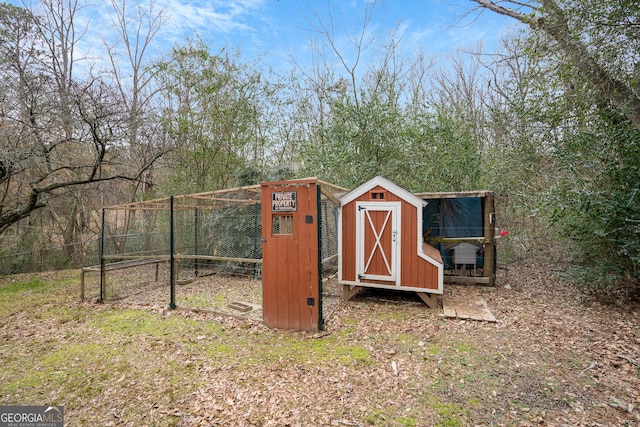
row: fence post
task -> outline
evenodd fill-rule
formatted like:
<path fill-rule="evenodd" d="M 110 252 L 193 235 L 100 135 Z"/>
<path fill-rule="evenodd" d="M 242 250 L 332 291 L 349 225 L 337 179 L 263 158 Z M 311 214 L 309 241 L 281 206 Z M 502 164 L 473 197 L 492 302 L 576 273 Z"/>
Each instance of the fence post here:
<path fill-rule="evenodd" d="M 100 293 L 98 301 L 103 303 L 105 294 L 105 274 L 106 274 L 105 270 L 106 268 L 104 260 L 104 246 L 105 224 L 105 210 L 103 207 L 102 211 L 101 226 L 101 233 L 99 249 L 100 263 Z"/>
<path fill-rule="evenodd" d="M 197 277 L 199 273 L 199 259 L 198 261 L 199 250 L 198 249 L 199 241 L 200 217 L 198 208 L 195 208 L 194 217 L 194 250 L 195 254 L 194 265 L 194 275 Z"/>
<path fill-rule="evenodd" d="M 495 275 L 496 268 L 495 249 L 496 251 L 495 238 L 495 213 L 494 194 L 488 192 L 484 200 L 484 232 L 483 232 L 485 240 L 484 249 L 485 247 L 484 254 L 483 276 L 488 277 L 489 279 L 489 286 L 495 286 L 496 273 Z"/>
<path fill-rule="evenodd" d="M 176 309 L 175 298 L 175 256 L 174 254 L 175 250 L 174 215 L 174 197 L 170 196 L 170 250 L 170 306 L 169 304 L 170 309 Z"/>
<path fill-rule="evenodd" d="M 316 182 L 315 185 L 310 186 L 310 189 L 315 187 L 315 195 L 311 194 L 310 197 L 316 197 L 316 217 L 317 249 L 318 282 L 318 329 L 321 330 L 324 328 L 323 305 L 323 267 L 322 263 L 323 255 L 323 240 L 322 236 L 323 230 L 323 224 L 324 218 L 322 214 L 322 203 L 320 183 Z"/>

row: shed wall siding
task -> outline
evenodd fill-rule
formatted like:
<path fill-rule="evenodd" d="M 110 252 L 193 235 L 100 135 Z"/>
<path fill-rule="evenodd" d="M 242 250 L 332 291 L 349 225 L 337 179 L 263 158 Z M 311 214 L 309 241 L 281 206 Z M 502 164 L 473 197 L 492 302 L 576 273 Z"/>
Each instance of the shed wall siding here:
<path fill-rule="evenodd" d="M 355 232 L 356 220 L 355 201 L 346 205 L 342 209 L 342 279 L 348 281 L 356 281 L 356 252 Z"/>
<path fill-rule="evenodd" d="M 356 217 L 356 202 L 374 202 L 383 200 L 375 200 L 371 198 L 371 193 L 385 191 L 385 202 L 392 202 L 396 201 L 401 203 L 400 256 L 400 288 L 404 287 L 419 288 L 427 290 L 438 290 L 439 268 L 418 255 L 418 213 L 416 207 L 395 194 L 377 185 L 373 190 L 366 192 L 342 207 L 342 280 L 356 282 L 356 255 L 355 251 L 356 245 L 355 237 Z M 385 281 L 370 281 L 370 283 L 385 284 Z"/>

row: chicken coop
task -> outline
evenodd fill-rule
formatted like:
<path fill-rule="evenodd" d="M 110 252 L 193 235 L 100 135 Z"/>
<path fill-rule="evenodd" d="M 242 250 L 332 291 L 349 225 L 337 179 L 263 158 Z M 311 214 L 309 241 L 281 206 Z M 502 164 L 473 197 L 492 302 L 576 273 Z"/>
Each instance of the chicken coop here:
<path fill-rule="evenodd" d="M 435 307 L 438 294 L 442 294 L 444 266 L 439 250 L 423 241 L 423 209 L 429 203 L 379 175 L 347 193 L 341 197 L 339 243 L 339 281 L 343 286 L 344 299 L 348 299 L 364 287 L 416 292 L 429 307 Z"/>
<path fill-rule="evenodd" d="M 100 247 L 100 264 L 81 268 L 80 295 L 101 302 L 135 298 L 135 304 L 161 306 L 229 313 L 245 312 L 275 328 L 311 331 L 321 329 L 340 299 L 349 299 L 363 287 L 414 292 L 430 307 L 435 307 L 444 283 L 462 282 L 494 285 L 495 272 L 495 214 L 493 193 L 486 191 L 458 193 L 412 193 L 379 175 L 350 191 L 315 178 L 268 182 L 257 185 L 142 201 L 103 208 Z M 85 283 L 92 272 L 93 281 Z"/>

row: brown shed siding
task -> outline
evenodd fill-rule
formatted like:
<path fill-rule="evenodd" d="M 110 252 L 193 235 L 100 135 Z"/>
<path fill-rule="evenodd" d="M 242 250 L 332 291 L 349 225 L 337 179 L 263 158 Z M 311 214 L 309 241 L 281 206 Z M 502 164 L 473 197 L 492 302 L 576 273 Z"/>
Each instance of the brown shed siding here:
<path fill-rule="evenodd" d="M 341 262 L 342 272 L 342 280 L 356 282 L 356 274 L 356 206 L 358 202 L 401 202 L 400 225 L 399 235 L 401 240 L 400 249 L 400 288 L 404 287 L 421 288 L 427 290 L 439 290 L 439 268 L 417 254 L 423 249 L 418 247 L 418 237 L 421 230 L 418 230 L 418 213 L 416 207 L 402 198 L 387 189 L 377 186 L 371 190 L 364 193 L 342 207 L 342 258 Z M 361 283 L 389 284 L 394 287 L 395 283 L 378 280 L 362 280 Z M 384 192 L 384 200 L 372 199 L 372 194 L 377 194 Z M 434 256 L 433 252 L 429 255 Z"/>
<path fill-rule="evenodd" d="M 342 260 L 340 261 L 342 264 L 342 276 L 343 280 L 352 281 L 356 281 L 356 248 L 355 235 L 356 219 L 355 202 L 352 202 L 342 208 Z"/>

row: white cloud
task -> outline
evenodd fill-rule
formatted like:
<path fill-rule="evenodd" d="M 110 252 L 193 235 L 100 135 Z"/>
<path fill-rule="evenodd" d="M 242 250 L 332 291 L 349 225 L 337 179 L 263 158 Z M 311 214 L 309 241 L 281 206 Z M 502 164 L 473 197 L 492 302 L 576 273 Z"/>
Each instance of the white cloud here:
<path fill-rule="evenodd" d="M 169 16 L 168 27 L 172 28 L 174 33 L 182 33 L 188 30 L 200 29 L 215 33 L 232 33 L 238 31 L 251 31 L 252 27 L 248 23 L 248 17 L 260 10 L 264 0 L 249 1 L 245 0 L 220 2 L 213 1 L 184 2 L 176 0 L 161 0 L 158 4 L 165 8 Z"/>
<path fill-rule="evenodd" d="M 163 9 L 166 21 L 150 47 L 147 59 L 162 53 L 167 54 L 174 45 L 183 43 L 188 36 L 198 33 L 214 53 L 224 46 L 239 48 L 245 61 L 249 61 L 264 54 L 266 62 L 279 68 L 291 68 L 290 56 L 297 57 L 299 62 L 309 62 L 310 38 L 318 39 L 320 35 L 309 30 L 318 27 L 315 13 L 328 25 L 327 9 L 331 8 L 335 29 L 335 41 L 343 52 L 348 55 L 354 48 L 350 41 L 361 29 L 362 19 L 366 6 L 371 0 L 155 0 L 155 13 Z M 375 7 L 373 20 L 367 30 L 380 42 L 392 31 L 397 30 L 396 35 L 403 40 L 398 50 L 407 56 L 418 51 L 439 54 L 449 52 L 459 47 L 473 47 L 482 39 L 487 49 L 496 46 L 500 36 L 506 28 L 507 19 L 486 13 L 476 20 L 466 19 L 466 26 L 456 22 L 457 18 L 471 8 L 469 0 L 379 0 Z M 79 56 L 87 55 L 96 61 L 105 60 L 104 42 L 112 46 L 119 37 L 114 27 L 115 15 L 109 0 L 78 0 L 87 4 L 78 17 L 78 22 L 88 23 L 87 33 L 79 44 Z M 137 7 L 148 8 L 151 0 L 125 0 L 130 14 L 135 13 Z M 8 0 L 19 5 L 22 0 Z"/>

